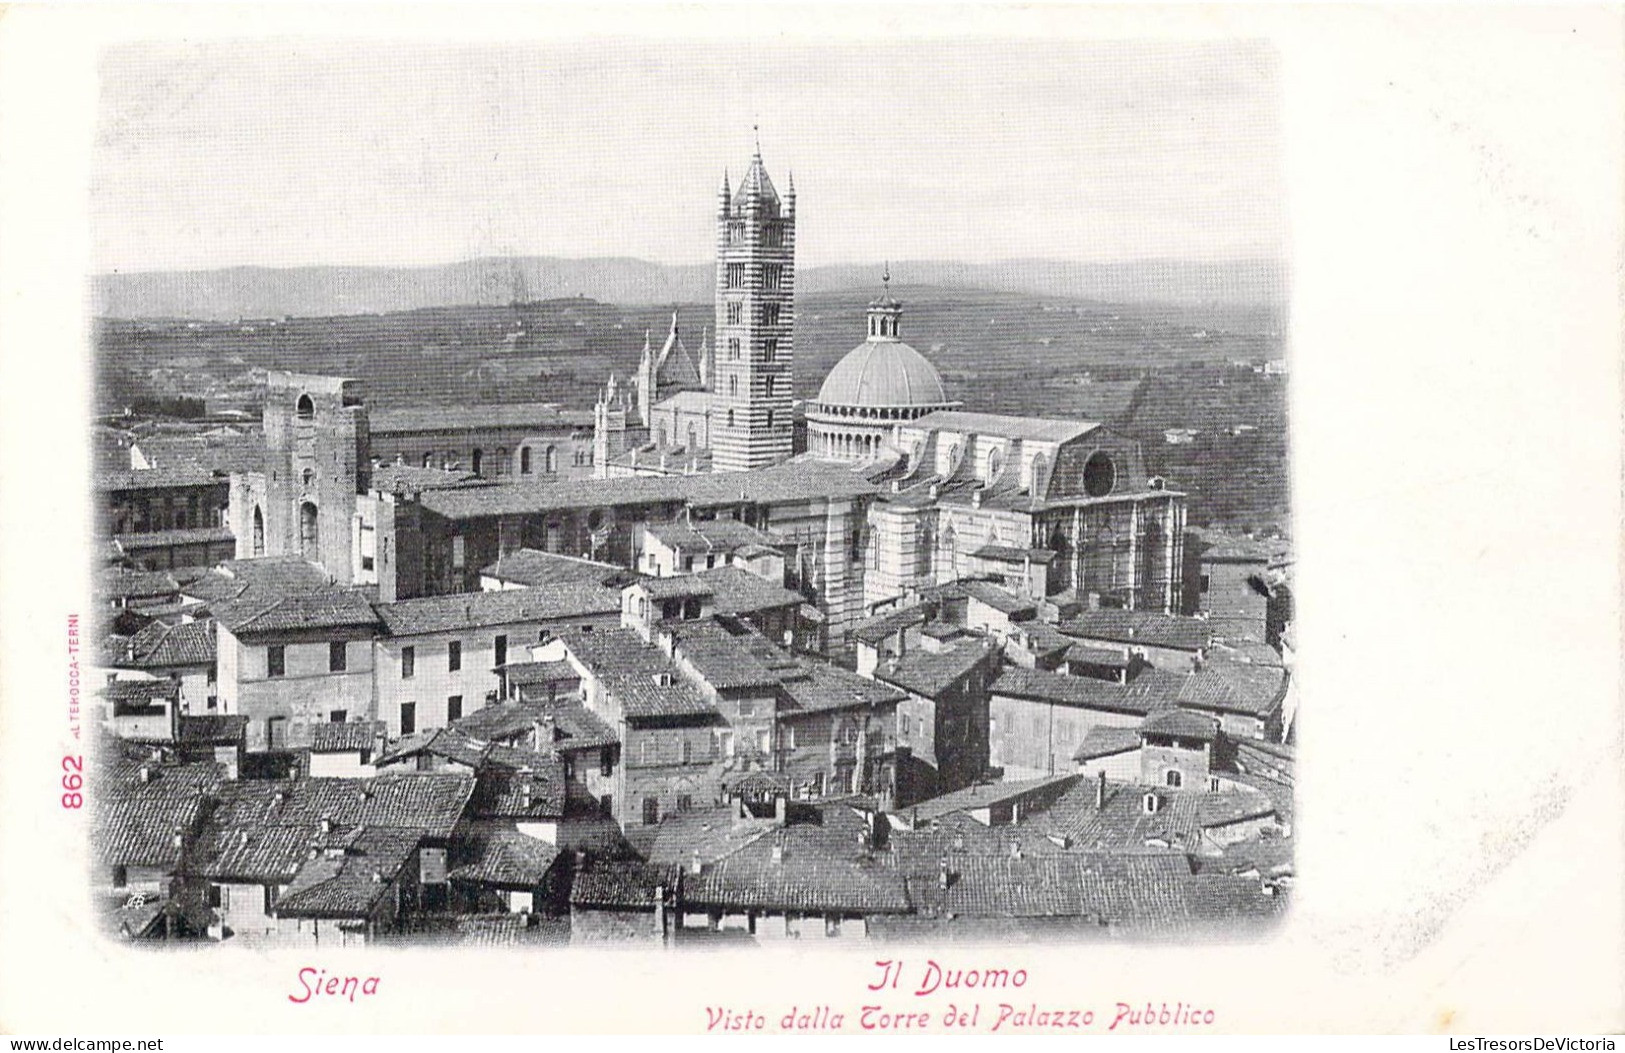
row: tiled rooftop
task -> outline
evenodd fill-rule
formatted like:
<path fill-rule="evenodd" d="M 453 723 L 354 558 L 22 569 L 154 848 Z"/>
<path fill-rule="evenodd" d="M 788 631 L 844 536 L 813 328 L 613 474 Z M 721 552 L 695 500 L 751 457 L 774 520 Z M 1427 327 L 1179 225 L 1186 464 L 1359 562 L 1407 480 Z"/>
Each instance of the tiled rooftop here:
<path fill-rule="evenodd" d="M 610 564 L 532 549 L 521 548 L 502 556 L 497 562 L 482 569 L 480 574 L 507 582 L 533 587 L 552 585 L 585 583 L 618 587 L 627 580 L 639 577 L 635 572 Z"/>
<path fill-rule="evenodd" d="M 987 661 L 990 651 L 978 640 L 964 640 L 941 652 L 931 652 L 921 648 L 913 649 L 891 661 L 883 661 L 874 672 L 875 678 L 928 698 L 936 698 L 964 679 L 976 668 Z"/>
<path fill-rule="evenodd" d="M 1161 711 L 1148 716 L 1141 728 L 1142 733 L 1211 742 L 1217 735 L 1217 722 L 1212 718 L 1178 709 Z"/>
<path fill-rule="evenodd" d="M 620 611 L 621 602 L 618 591 L 587 581 L 551 584 L 545 587 L 463 593 L 412 599 L 377 605 L 377 614 L 390 636 L 406 636 L 603 615 Z"/>
<path fill-rule="evenodd" d="M 357 827 L 389 827 L 428 837 L 449 838 L 474 793 L 474 776 L 453 774 L 385 774 L 368 779 L 310 778 L 287 780 L 247 780 L 223 783 L 217 792 L 218 804 L 207 821 L 194 858 L 189 859 L 187 870 L 200 876 L 288 883 L 323 836 L 322 819 L 330 820 L 336 832 Z"/>
<path fill-rule="evenodd" d="M 97 492 L 115 492 L 163 488 L 178 488 L 217 485 L 228 486 L 228 479 L 207 468 L 183 465 L 174 468 L 132 469 L 109 469 L 97 472 L 93 480 L 93 489 Z"/>
<path fill-rule="evenodd" d="M 1078 749 L 1074 754 L 1073 759 L 1081 762 L 1138 750 L 1142 745 L 1139 729 L 1096 724 L 1090 727 Z"/>
<path fill-rule="evenodd" d="M 678 520 L 645 524 L 645 532 L 669 547 L 690 551 L 709 552 L 730 552 L 748 546 L 762 546 L 771 548 L 779 543 L 780 539 L 737 520 L 725 518 L 710 520 Z"/>
<path fill-rule="evenodd" d="M 216 625 L 211 619 L 195 619 L 174 626 L 155 620 L 130 639 L 125 653 L 115 662 L 116 666 L 131 668 L 154 668 L 201 665 L 212 665 L 216 659 Z"/>
<path fill-rule="evenodd" d="M 1035 602 L 1020 596 L 991 582 L 976 580 L 969 580 L 959 583 L 965 594 L 1006 614 L 1030 613 L 1036 610 Z"/>
<path fill-rule="evenodd" d="M 114 539 L 127 555 L 159 548 L 183 545 L 231 542 L 235 539 L 230 527 L 220 526 L 180 528 L 164 530 L 118 534 Z"/>
<path fill-rule="evenodd" d="M 1070 636 L 1193 651 L 1204 648 L 1209 644 L 1212 629 L 1205 621 L 1189 617 L 1145 611 L 1103 609 L 1082 612 L 1060 624 L 1059 629 Z"/>
<path fill-rule="evenodd" d="M 287 887 L 276 900 L 276 914 L 281 917 L 355 919 L 369 918 L 385 895 L 394 895 L 391 883 L 413 860 L 422 836 L 420 831 L 395 828 L 361 826 L 339 838 L 328 838 L 328 843 L 343 846 L 321 851 L 300 865 Z"/>
<path fill-rule="evenodd" d="M 993 694 L 1073 707 L 1117 712 L 1142 716 L 1158 709 L 1170 707 L 1175 703 L 1172 693 L 1165 694 L 1088 677 L 1077 677 L 1058 672 L 1018 667 L 1006 667 L 990 687 Z"/>
<path fill-rule="evenodd" d="M 908 809 L 911 818 L 922 821 L 933 820 L 953 813 L 973 811 L 1033 796 L 1043 795 L 1048 791 L 1060 791 L 1079 777 L 1075 774 L 1063 774 L 1018 781 L 983 783 L 970 786 L 920 802 Z"/>
<path fill-rule="evenodd" d="M 374 436 L 497 428 L 550 430 L 559 428 L 592 429 L 593 411 L 565 409 L 553 403 L 488 403 L 469 406 L 415 406 L 372 410 L 369 415 L 369 429 Z"/>
<path fill-rule="evenodd" d="M 451 880 L 507 889 L 532 889 L 541 885 L 561 852 L 558 847 L 497 822 L 477 821 L 471 824 L 454 852 L 449 873 Z"/>
<path fill-rule="evenodd" d="M 180 592 L 180 585 L 168 571 L 152 571 L 138 570 L 122 567 L 106 567 L 97 572 L 95 586 L 98 596 L 104 601 L 119 599 L 142 599 L 175 595 Z"/>
<path fill-rule="evenodd" d="M 381 737 L 383 725 L 378 722 L 348 722 L 336 723 L 329 722 L 314 725 L 311 748 L 313 753 L 326 753 L 371 750 Z"/>
<path fill-rule="evenodd" d="M 102 865 L 173 867 L 181 861 L 182 847 L 175 838 L 191 838 L 202 816 L 206 798 L 224 780 L 220 767 L 213 763 L 164 764 L 120 758 L 106 764 L 92 776 L 92 790 L 89 794 L 91 821 L 90 841 L 93 857 Z"/>
<path fill-rule="evenodd" d="M 421 499 L 424 508 L 451 519 L 538 513 L 557 510 L 641 504 L 669 503 L 704 508 L 749 503 L 777 503 L 860 496 L 874 493 L 876 488 L 861 477 L 836 465 L 782 465 L 751 471 L 670 476 L 633 476 L 543 484 L 511 483 L 486 487 L 426 492 Z"/>
<path fill-rule="evenodd" d="M 801 595 L 737 566 L 724 566 L 695 573 L 694 577 L 711 592 L 715 612 L 726 615 L 743 615 L 800 604 L 804 600 Z"/>
<path fill-rule="evenodd" d="M 350 589 L 333 589 L 316 592 L 297 592 L 276 596 L 269 591 L 252 588 L 237 599 L 212 603 L 211 609 L 217 620 L 236 636 L 306 629 L 375 629 L 379 621 L 377 613 L 362 591 Z"/>
<path fill-rule="evenodd" d="M 700 875 L 683 874 L 684 904 L 728 910 L 768 910 L 850 914 L 905 913 L 911 909 L 903 878 L 884 852 L 871 852 L 862 847 L 863 820 L 843 805 L 821 808 L 822 823 L 796 823 L 747 843 L 705 867 Z M 775 846 L 782 847 L 782 858 L 775 860 Z"/>
<path fill-rule="evenodd" d="M 917 604 L 903 608 L 879 613 L 861 621 L 849 630 L 849 635 L 856 640 L 872 645 L 876 645 L 887 638 L 907 629 L 926 623 L 933 615 L 934 608 L 924 604 Z"/>
<path fill-rule="evenodd" d="M 603 681 L 628 718 L 672 716 L 702 716 L 717 712 L 699 691 L 686 681 L 659 647 L 647 644 L 631 629 L 614 629 L 587 633 L 568 631 L 560 634 L 567 648 Z M 661 684 L 662 673 L 670 682 Z"/>
<path fill-rule="evenodd" d="M 773 831 L 776 827 L 773 820 L 738 816 L 733 804 L 671 814 L 658 823 L 648 854 L 649 862 L 685 867 L 696 861 L 710 863 Z"/>
<path fill-rule="evenodd" d="M 594 862 L 574 875 L 569 899 L 573 909 L 653 909 L 656 903 L 656 891 L 662 888 L 674 889 L 679 878 L 672 868 L 638 862 L 620 861 Z"/>

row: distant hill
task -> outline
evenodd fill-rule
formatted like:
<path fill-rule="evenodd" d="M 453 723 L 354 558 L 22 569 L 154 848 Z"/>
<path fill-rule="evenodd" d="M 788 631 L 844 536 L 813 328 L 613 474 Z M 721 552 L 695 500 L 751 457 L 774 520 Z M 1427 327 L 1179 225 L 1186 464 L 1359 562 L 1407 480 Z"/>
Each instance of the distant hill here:
<path fill-rule="evenodd" d="M 716 272 L 711 264 L 665 265 L 627 258 L 491 257 L 444 265 L 419 267 L 320 266 L 289 268 L 238 267 L 199 271 L 116 273 L 93 276 L 97 315 L 118 318 L 232 319 L 372 314 L 456 305 L 498 305 L 579 296 L 627 306 L 709 302 Z M 1274 260 L 1217 261 L 1139 260 L 1114 263 L 1083 263 L 1048 260 L 1014 260 L 980 264 L 934 261 L 894 261 L 891 272 L 907 283 L 1098 300 L 1102 302 L 1278 306 L 1286 304 L 1287 267 Z M 798 292 L 809 295 L 876 288 L 877 266 L 852 264 L 805 268 L 798 272 Z"/>

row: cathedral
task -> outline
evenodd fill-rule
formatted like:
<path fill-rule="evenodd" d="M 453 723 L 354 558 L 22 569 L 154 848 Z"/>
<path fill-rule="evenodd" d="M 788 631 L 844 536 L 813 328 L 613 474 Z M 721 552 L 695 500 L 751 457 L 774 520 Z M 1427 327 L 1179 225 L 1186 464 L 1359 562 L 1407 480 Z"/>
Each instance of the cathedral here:
<path fill-rule="evenodd" d="M 882 294 L 867 305 L 864 338 L 826 376 L 815 399 L 800 407 L 792 403 L 796 205 L 793 177 L 780 197 L 757 151 L 737 189 L 723 176 L 716 216 L 715 343 L 689 354 L 676 318 L 658 354 L 648 339 L 633 387 L 647 439 L 632 443 L 609 412 L 617 393 L 613 378 L 600 401 L 595 470 L 603 478 L 754 470 L 788 461 L 846 468 L 877 488 L 853 559 L 861 562 L 863 608 L 967 576 L 997 579 L 1038 600 L 1061 594 L 1101 605 L 1166 611 L 1178 609 L 1185 498 L 1147 475 L 1139 443 L 1098 423 L 977 413 L 949 396 L 936 366 L 903 339 L 903 304 L 891 296 L 889 265 L 882 274 Z M 797 423 L 805 426 L 804 450 L 791 449 Z"/>
<path fill-rule="evenodd" d="M 757 151 L 736 187 L 724 176 L 717 201 L 714 324 L 691 351 L 677 314 L 659 348 L 648 333 L 635 377 L 608 380 L 575 447 L 551 435 L 491 427 L 491 407 L 432 411 L 433 433 L 399 433 L 397 442 L 472 453 L 467 460 L 398 449 L 392 464 L 379 454 L 369 411 L 354 380 L 277 373 L 267 387 L 265 470 L 233 475 L 228 515 L 239 556 L 301 555 L 324 564 L 336 580 L 374 586 L 383 602 L 480 590 L 482 570 L 524 548 L 639 567 L 649 526 L 677 521 L 736 520 L 771 537 L 782 584 L 806 597 L 800 616 L 816 627 L 817 649 L 846 650 L 851 627 L 897 600 L 969 578 L 995 582 L 1033 602 L 1166 611 L 1179 610 L 1185 498 L 1148 475 L 1138 442 L 1098 423 L 980 413 L 951 397 L 930 359 L 905 342 L 904 305 L 891 296 L 889 267 L 865 316 L 862 338 L 824 378 L 815 400 L 793 402 L 796 198 L 791 180 L 780 194 Z"/>

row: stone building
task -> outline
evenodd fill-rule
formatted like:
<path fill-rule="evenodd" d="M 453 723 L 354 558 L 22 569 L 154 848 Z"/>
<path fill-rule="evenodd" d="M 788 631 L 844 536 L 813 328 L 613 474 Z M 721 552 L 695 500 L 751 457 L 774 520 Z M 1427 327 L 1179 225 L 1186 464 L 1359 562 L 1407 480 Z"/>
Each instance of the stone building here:
<path fill-rule="evenodd" d="M 360 529 L 356 500 L 371 490 L 371 451 L 368 416 L 359 380 L 272 371 L 268 375 L 263 415 L 266 447 L 263 471 L 231 475 L 230 524 L 237 541 L 237 557 L 296 555 L 319 563 L 341 583 L 353 580 Z"/>

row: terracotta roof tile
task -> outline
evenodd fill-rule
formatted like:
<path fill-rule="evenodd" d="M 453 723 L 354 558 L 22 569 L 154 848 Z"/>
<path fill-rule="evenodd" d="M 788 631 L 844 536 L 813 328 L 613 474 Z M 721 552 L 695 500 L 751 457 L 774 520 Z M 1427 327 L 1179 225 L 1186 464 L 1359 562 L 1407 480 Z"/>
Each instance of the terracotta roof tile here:
<path fill-rule="evenodd" d="M 1002 671 L 990 688 L 993 694 L 1046 702 L 1072 707 L 1107 711 L 1143 716 L 1158 709 L 1173 706 L 1172 696 L 1094 678 L 1073 676 L 1057 672 L 1019 667 L 1008 667 Z"/>
<path fill-rule="evenodd" d="M 412 599 L 377 605 L 377 615 L 390 635 L 405 636 L 602 615 L 620 611 L 620 592 L 589 581 L 577 581 L 532 588 L 466 593 Z"/>

